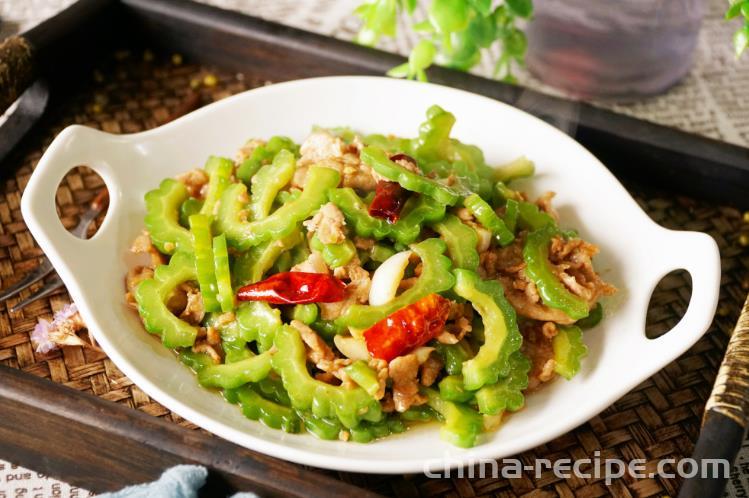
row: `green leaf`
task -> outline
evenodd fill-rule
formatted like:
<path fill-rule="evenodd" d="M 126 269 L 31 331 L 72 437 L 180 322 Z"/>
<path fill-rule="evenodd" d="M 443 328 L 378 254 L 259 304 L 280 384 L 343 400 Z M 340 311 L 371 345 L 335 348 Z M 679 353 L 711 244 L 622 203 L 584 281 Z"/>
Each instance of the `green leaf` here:
<path fill-rule="evenodd" d="M 744 2 L 740 0 L 731 4 L 725 15 L 725 19 L 730 20 L 738 16 L 744 3 Z"/>
<path fill-rule="evenodd" d="M 749 45 L 749 25 L 745 25 L 735 33 L 733 38 L 736 57 L 740 57 Z"/>
<path fill-rule="evenodd" d="M 379 39 L 379 34 L 372 30 L 363 26 L 357 35 L 355 42 L 365 46 L 374 46 Z"/>
<path fill-rule="evenodd" d="M 364 3 L 360 5 L 354 10 L 353 14 L 359 17 L 363 18 L 368 17 L 371 6 L 372 5 L 368 3 Z"/>
<path fill-rule="evenodd" d="M 495 41 L 497 34 L 496 25 L 492 17 L 488 17 L 476 16 L 470 23 L 467 29 L 467 34 L 473 41 L 477 45 L 482 48 L 487 48 Z"/>
<path fill-rule="evenodd" d="M 503 40 L 503 48 L 506 54 L 519 61 L 523 60 L 527 49 L 527 39 L 524 33 L 517 28 L 513 28 Z"/>
<path fill-rule="evenodd" d="M 436 51 L 434 44 L 428 40 L 421 40 L 412 50 L 409 57 L 409 64 L 412 72 L 416 73 L 420 70 L 423 70 L 429 67 L 433 62 Z"/>
<path fill-rule="evenodd" d="M 363 25 L 356 39 L 357 43 L 369 46 L 375 45 L 382 35 L 393 37 L 396 33 L 397 0 L 376 0 L 361 5 L 353 12 L 363 20 Z"/>
<path fill-rule="evenodd" d="M 400 65 L 394 67 L 387 71 L 387 76 L 398 78 L 404 78 L 408 76 L 409 70 L 409 63 L 407 62 Z"/>
<path fill-rule="evenodd" d="M 507 8 L 505 4 L 501 4 L 496 7 L 492 15 L 495 25 L 498 30 L 502 30 L 506 29 L 508 25 L 512 23 L 513 19 Z"/>
<path fill-rule="evenodd" d="M 370 9 L 370 14 L 366 22 L 368 28 L 387 36 L 395 36 L 396 32 L 396 16 L 397 12 L 395 0 L 377 0 Z"/>
<path fill-rule="evenodd" d="M 433 0 L 429 10 L 429 19 L 437 31 L 443 33 L 447 33 L 463 31 L 467 26 L 469 21 L 470 9 L 468 2 L 465 0 Z"/>
<path fill-rule="evenodd" d="M 498 59 L 494 67 L 492 74 L 492 78 L 498 78 L 500 74 L 502 74 L 506 69 L 508 65 L 508 60 L 504 53 Z"/>
<path fill-rule="evenodd" d="M 745 18 L 749 18 L 749 0 L 731 0 L 730 5 L 724 16 L 726 20 L 730 20 L 735 18 L 741 13 Z"/>
<path fill-rule="evenodd" d="M 533 13 L 533 0 L 506 0 L 497 4 L 492 0 L 430 0 L 425 21 L 416 22 L 412 27 L 413 32 L 425 35 L 430 39 L 424 40 L 411 52 L 408 65 L 402 64 L 389 70 L 387 76 L 427 81 L 426 70 L 434 63 L 466 72 L 478 64 L 485 49 L 489 49 L 496 41 L 500 41 L 501 49 L 500 58 L 496 65 L 494 77 L 515 82 L 512 72 L 515 64 L 524 65 L 527 48 L 527 40 L 524 33 L 515 25 L 518 19 L 531 17 Z M 418 0 L 366 0 L 353 12 L 364 21 L 355 41 L 362 45 L 375 46 L 382 36 L 395 36 L 398 13 L 413 15 L 418 4 Z M 749 0 L 734 0 L 739 3 L 746 4 L 749 11 Z M 733 16 L 741 12 L 741 7 L 734 7 Z"/>
<path fill-rule="evenodd" d="M 504 0 L 512 12 L 516 15 L 523 18 L 528 18 L 532 15 L 533 11 L 533 7 L 532 0 Z"/>
<path fill-rule="evenodd" d="M 434 29 L 433 25 L 427 20 L 421 22 L 415 23 L 412 27 L 413 31 L 419 33 L 433 33 Z"/>
<path fill-rule="evenodd" d="M 481 56 L 479 48 L 474 42 L 467 30 L 459 33 L 452 33 L 449 35 L 450 41 L 450 48 L 443 47 L 443 57 L 442 64 L 455 69 L 466 71 L 477 64 L 480 60 Z"/>
<path fill-rule="evenodd" d="M 402 9 L 406 11 L 409 15 L 413 14 L 417 5 L 417 0 L 400 0 L 400 5 Z"/>
<path fill-rule="evenodd" d="M 486 17 L 491 14 L 491 6 L 492 0 L 471 0 L 471 4 L 473 7 L 481 16 Z"/>

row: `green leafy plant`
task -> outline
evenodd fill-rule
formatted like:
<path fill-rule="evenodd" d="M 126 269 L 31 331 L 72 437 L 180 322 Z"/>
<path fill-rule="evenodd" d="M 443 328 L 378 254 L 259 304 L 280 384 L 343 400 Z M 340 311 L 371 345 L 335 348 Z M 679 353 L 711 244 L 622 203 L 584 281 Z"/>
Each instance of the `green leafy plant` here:
<path fill-rule="evenodd" d="M 467 71 L 480 62 L 482 52 L 497 44 L 501 47 L 501 53 L 494 69 L 494 76 L 511 82 L 515 81 L 512 71 L 514 64 L 524 64 L 527 42 L 525 35 L 517 26 L 518 19 L 529 19 L 533 12 L 532 0 L 504 0 L 494 7 L 492 0 L 431 0 L 427 10 L 427 20 L 414 24 L 413 29 L 421 38 L 411 51 L 407 62 L 393 68 L 387 74 L 391 76 L 426 81 L 426 69 L 434 63 L 451 68 Z M 356 40 L 362 44 L 374 47 L 383 36 L 396 37 L 396 24 L 399 14 L 413 17 L 418 0 L 369 0 L 358 7 L 355 12 L 364 22 Z"/>
<path fill-rule="evenodd" d="M 734 34 L 733 40 L 736 57 L 740 57 L 749 45 L 749 0 L 730 0 L 730 5 L 725 15 L 726 20 L 730 20 L 740 16 L 743 17 L 743 25 Z"/>

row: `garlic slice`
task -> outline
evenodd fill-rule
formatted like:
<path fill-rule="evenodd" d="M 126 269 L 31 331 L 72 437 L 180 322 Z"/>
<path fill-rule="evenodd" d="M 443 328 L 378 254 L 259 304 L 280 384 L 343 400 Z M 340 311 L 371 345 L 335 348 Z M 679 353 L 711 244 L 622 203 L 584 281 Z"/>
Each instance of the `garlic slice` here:
<path fill-rule="evenodd" d="M 395 298 L 400 283 L 403 278 L 406 267 L 407 268 L 412 251 L 406 250 L 395 254 L 383 262 L 375 271 L 372 277 L 369 295 L 369 305 L 375 306 L 385 304 Z"/>
<path fill-rule="evenodd" d="M 353 360 L 359 360 L 368 361 L 370 357 L 364 340 L 348 336 L 336 335 L 333 339 L 335 345 L 340 352 L 346 357 Z"/>
<path fill-rule="evenodd" d="M 416 357 L 419 364 L 422 364 L 427 361 L 428 357 L 435 348 L 426 346 L 422 346 L 417 348 L 412 352 Z"/>
<path fill-rule="evenodd" d="M 476 232 L 478 236 L 477 250 L 479 253 L 484 252 L 488 250 L 490 246 L 492 237 L 492 233 L 484 228 L 477 226 L 473 227 Z"/>

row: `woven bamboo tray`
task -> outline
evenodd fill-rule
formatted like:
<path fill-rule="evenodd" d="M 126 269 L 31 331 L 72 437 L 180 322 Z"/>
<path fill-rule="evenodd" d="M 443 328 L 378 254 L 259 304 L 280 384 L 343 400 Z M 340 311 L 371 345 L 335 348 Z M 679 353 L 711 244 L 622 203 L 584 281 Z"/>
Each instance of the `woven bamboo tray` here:
<path fill-rule="evenodd" d="M 640 457 L 648 462 L 648 471 L 654 471 L 658 459 L 689 457 L 699 432 L 701 416 L 731 331 L 749 287 L 749 257 L 739 242 L 739 233 L 749 229 L 738 210 L 628 185 L 635 198 L 655 221 L 669 228 L 703 231 L 712 235 L 721 247 L 723 274 L 719 312 L 709 332 L 689 351 L 586 424 L 546 444 L 519 455 L 525 465 L 537 458 L 589 458 L 599 449 L 601 458 L 617 457 L 627 461 Z M 17 169 L 0 187 L 0 287 L 11 285 L 36 265 L 41 252 L 23 223 L 20 211 L 20 198 L 27 181 L 42 152 L 56 134 L 66 126 L 77 123 L 115 133 L 130 133 L 152 128 L 183 112 L 192 92 L 199 92 L 201 105 L 265 83 L 247 75 L 218 72 L 211 68 L 181 63 L 180 58 L 152 60 L 150 54 L 122 52 L 113 55 L 110 67 L 92 72 L 88 84 L 55 108 L 10 161 Z M 39 318 L 46 318 L 70 301 L 65 292 L 40 300 L 17 313 L 9 313 L 9 307 L 35 290 L 36 286 L 4 304 L 0 312 L 0 363 L 194 429 L 195 427 L 152 400 L 119 371 L 103 353 L 87 348 L 69 347 L 43 355 L 34 352 L 29 336 Z M 627 497 L 674 496 L 680 484 L 678 479 L 636 479 L 626 476 L 607 487 L 602 480 L 573 478 L 559 481 L 549 470 L 537 478 L 529 472 L 519 479 L 428 479 L 424 476 L 377 476 L 319 471 L 382 494 L 401 496 L 433 496 L 566 497 L 589 498 L 604 496 Z M 684 272 L 667 275 L 655 293 L 648 317 L 648 334 L 653 336 L 674 327 L 685 310 L 690 296 L 690 277 Z M 75 226 L 78 216 L 103 185 L 99 177 L 84 167 L 70 172 L 58 189 L 57 200 L 61 218 L 66 227 Z"/>

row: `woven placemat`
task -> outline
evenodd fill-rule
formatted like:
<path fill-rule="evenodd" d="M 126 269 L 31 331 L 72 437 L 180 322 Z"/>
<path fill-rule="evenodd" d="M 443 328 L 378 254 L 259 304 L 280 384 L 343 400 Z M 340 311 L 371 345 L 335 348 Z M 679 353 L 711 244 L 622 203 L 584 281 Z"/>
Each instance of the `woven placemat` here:
<path fill-rule="evenodd" d="M 703 406 L 709 394 L 730 333 L 749 287 L 747 254 L 739 242 L 742 230 L 749 230 L 739 211 L 628 185 L 640 204 L 656 222 L 670 228 L 704 231 L 714 236 L 720 246 L 723 266 L 722 290 L 718 314 L 710 331 L 693 348 L 596 417 L 569 433 L 519 456 L 525 465 L 537 458 L 590 458 L 599 449 L 601 458 L 645 459 L 650 472 L 659 459 L 688 457 L 698 434 Z M 179 57 L 156 60 L 150 54 L 118 52 L 106 67 L 93 72 L 76 94 L 55 101 L 52 111 L 11 161 L 14 170 L 0 187 L 0 287 L 11 285 L 36 266 L 41 253 L 22 220 L 20 209 L 21 193 L 43 150 L 63 127 L 76 123 L 115 133 L 131 133 L 154 127 L 199 104 L 204 104 L 264 83 L 246 75 L 231 74 L 182 63 Z M 65 292 L 37 302 L 14 314 L 8 310 L 18 299 L 8 300 L 0 310 L 0 363 L 187 426 L 195 427 L 155 402 L 124 376 L 102 352 L 71 346 L 45 355 L 36 354 L 28 337 L 39 318 L 47 318 L 70 301 Z M 531 472 L 517 479 L 428 479 L 424 476 L 383 476 L 325 472 L 380 493 L 399 496 L 465 496 L 488 495 L 504 497 L 640 497 L 674 495 L 679 485 L 679 479 L 636 479 L 626 476 L 607 487 L 602 479 L 558 479 L 548 470 L 537 479 Z M 676 325 L 690 298 L 690 279 L 684 272 L 668 275 L 657 289 L 648 318 L 648 332 L 655 335 Z M 101 178 L 86 168 L 77 168 L 62 182 L 56 199 L 64 225 L 74 227 L 79 214 L 102 186 Z M 18 300 L 27 296 L 37 286 L 19 295 Z"/>

